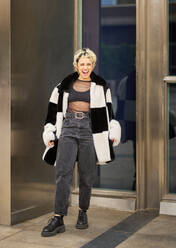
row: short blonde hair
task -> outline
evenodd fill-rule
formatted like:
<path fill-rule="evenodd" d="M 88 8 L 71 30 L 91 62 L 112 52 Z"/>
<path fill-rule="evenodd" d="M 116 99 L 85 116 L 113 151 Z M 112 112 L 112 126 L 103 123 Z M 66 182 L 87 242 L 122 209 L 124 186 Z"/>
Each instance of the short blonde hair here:
<path fill-rule="evenodd" d="M 94 52 L 88 48 L 82 48 L 84 49 L 79 49 L 79 50 L 75 52 L 74 56 L 73 65 L 76 72 L 77 70 L 77 68 L 76 67 L 78 63 L 80 58 L 82 57 L 86 57 L 90 59 L 92 63 L 94 69 L 94 66 L 95 68 L 97 58 Z"/>

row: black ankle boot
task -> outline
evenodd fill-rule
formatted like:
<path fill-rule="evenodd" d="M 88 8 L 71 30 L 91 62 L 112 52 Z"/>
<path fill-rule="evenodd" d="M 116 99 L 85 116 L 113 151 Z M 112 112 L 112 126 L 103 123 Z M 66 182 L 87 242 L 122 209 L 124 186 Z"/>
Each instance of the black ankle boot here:
<path fill-rule="evenodd" d="M 61 233 L 65 232 L 65 226 L 63 220 L 63 216 L 54 216 L 54 217 L 50 219 L 48 225 L 44 227 L 41 233 L 41 236 L 46 237 L 48 237 L 56 235 L 57 233 Z"/>
<path fill-rule="evenodd" d="M 88 220 L 86 212 L 87 211 L 79 210 L 78 218 L 76 226 L 77 229 L 84 229 L 88 228 Z"/>

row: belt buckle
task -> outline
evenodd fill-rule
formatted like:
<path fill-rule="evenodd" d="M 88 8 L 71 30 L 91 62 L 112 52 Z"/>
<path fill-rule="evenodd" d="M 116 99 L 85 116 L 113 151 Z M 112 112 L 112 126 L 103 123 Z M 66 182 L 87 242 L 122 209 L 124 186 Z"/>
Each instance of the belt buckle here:
<path fill-rule="evenodd" d="M 83 119 L 84 117 L 84 113 L 82 112 L 75 112 L 75 118 L 78 119 Z"/>

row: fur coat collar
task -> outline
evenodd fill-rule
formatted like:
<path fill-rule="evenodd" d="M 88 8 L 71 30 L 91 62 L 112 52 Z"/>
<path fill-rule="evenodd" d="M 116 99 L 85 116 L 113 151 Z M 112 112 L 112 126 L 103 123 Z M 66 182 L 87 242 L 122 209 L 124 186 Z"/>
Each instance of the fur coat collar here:
<path fill-rule="evenodd" d="M 59 85 L 58 83 L 58 87 L 59 91 L 68 91 L 69 87 L 70 84 L 78 79 L 79 75 L 77 72 L 75 72 L 71 74 L 64 78 L 62 82 Z M 103 86 L 105 89 L 107 85 L 107 84 L 105 80 L 104 79 L 93 72 L 92 72 L 90 76 L 91 77 L 91 81 L 97 83 L 95 84 Z"/>

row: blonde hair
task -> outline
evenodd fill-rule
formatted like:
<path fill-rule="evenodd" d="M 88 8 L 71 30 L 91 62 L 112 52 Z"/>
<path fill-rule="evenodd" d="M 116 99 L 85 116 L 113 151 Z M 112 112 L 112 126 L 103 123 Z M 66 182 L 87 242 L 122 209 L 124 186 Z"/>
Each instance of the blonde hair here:
<path fill-rule="evenodd" d="M 77 72 L 77 68 L 76 67 L 78 63 L 80 58 L 82 57 L 86 57 L 90 59 L 92 63 L 94 69 L 94 66 L 95 68 L 97 58 L 94 52 L 88 48 L 82 48 L 84 49 L 79 49 L 79 50 L 75 52 L 74 57 L 73 64 L 75 72 L 76 70 Z"/>

